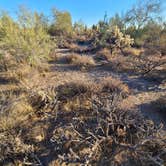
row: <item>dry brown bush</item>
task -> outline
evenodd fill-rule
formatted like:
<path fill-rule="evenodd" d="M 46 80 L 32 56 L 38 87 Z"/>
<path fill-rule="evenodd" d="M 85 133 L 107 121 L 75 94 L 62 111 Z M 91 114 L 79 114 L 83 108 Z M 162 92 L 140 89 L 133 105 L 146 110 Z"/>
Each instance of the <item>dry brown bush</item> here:
<path fill-rule="evenodd" d="M 90 109 L 82 106 L 84 102 L 78 103 L 77 107 L 72 107 L 69 112 L 64 111 L 64 107 L 59 107 L 57 115 L 57 123 L 61 123 L 61 126 L 55 128 L 51 139 L 57 150 L 58 156 L 53 163 L 60 164 L 73 164 L 73 163 L 89 165 L 95 164 L 96 165 L 118 165 L 144 165 L 160 163 L 160 164 L 165 163 L 166 159 L 162 156 L 165 154 L 165 137 L 160 135 L 160 129 L 157 129 L 151 121 L 145 121 L 139 113 L 133 110 L 123 109 L 118 107 L 119 103 L 128 96 L 129 91 L 127 87 L 115 79 L 111 78 L 108 78 L 96 85 L 97 89 L 95 91 L 89 90 L 87 90 L 87 85 L 82 84 L 77 85 L 72 83 L 64 85 L 59 87 L 58 96 L 57 100 L 60 100 L 60 106 L 64 101 L 68 102 L 77 97 L 81 102 L 84 96 L 88 96 L 91 105 Z M 161 160 L 157 162 L 157 156 Z M 64 98 L 64 93 L 68 97 Z M 122 94 L 126 92 L 126 95 Z"/>
<path fill-rule="evenodd" d="M 67 49 L 68 48 L 73 51 L 77 51 L 81 49 L 80 48 L 77 44 L 73 43 L 71 43 L 67 45 Z"/>
<path fill-rule="evenodd" d="M 158 162 L 162 165 L 166 160 L 164 157 L 165 153 L 165 135 L 160 135 L 162 130 L 155 127 L 153 122 L 144 120 L 137 111 L 130 108 L 119 107 L 119 103 L 124 103 L 130 93 L 128 87 L 119 80 L 111 77 L 109 77 L 97 83 L 93 82 L 83 82 L 82 80 L 63 84 L 55 88 L 47 89 L 48 92 L 44 89 L 40 91 L 33 91 L 26 97 L 19 100 L 18 99 L 8 100 L 10 104 L 5 101 L 0 103 L 1 112 L 3 112 L 3 115 L 8 115 L 7 110 L 9 110 L 17 115 L 21 115 L 20 117 L 14 116 L 17 123 L 13 123 L 12 127 L 7 127 L 2 131 L 0 131 L 0 145 L 1 151 L 0 156 L 1 162 L 12 158 L 13 161 L 23 165 L 28 163 L 32 165 L 38 164 L 42 164 L 42 159 L 40 162 L 38 155 L 40 155 L 43 148 L 44 154 L 47 148 L 57 155 L 51 156 L 54 159 L 48 164 L 65 165 L 69 164 L 86 165 L 113 165 L 146 165 L 150 164 L 154 165 Z M 24 118 L 32 111 L 21 110 L 26 107 L 31 108 L 33 113 L 42 110 L 45 114 L 35 117 L 30 114 L 30 118 L 26 123 Z M 45 146 L 42 142 L 47 142 L 49 147 L 42 147 Z M 47 112 L 47 108 L 50 108 L 50 112 Z M 19 129 L 23 128 L 23 132 Z M 25 116 L 22 116 L 25 112 Z M 9 116 L 5 118 L 11 118 Z"/>
<path fill-rule="evenodd" d="M 68 110 L 75 110 L 72 108 L 79 109 L 84 107 L 91 109 L 92 107 L 92 96 L 99 95 L 100 93 L 102 97 L 103 94 L 103 98 L 107 96 L 109 94 L 114 97 L 115 97 L 114 101 L 118 101 L 117 102 L 122 99 L 127 97 L 129 95 L 130 91 L 127 85 L 123 84 L 119 79 L 111 78 L 113 77 L 108 77 L 98 83 L 90 82 L 85 82 L 87 83 L 80 81 L 72 82 L 59 86 L 57 90 L 57 94 L 58 100 L 62 101 L 63 104 L 60 104 L 63 109 Z"/>
<path fill-rule="evenodd" d="M 110 59 L 110 64 L 112 68 L 113 69 L 117 71 L 128 72 L 134 71 L 135 68 L 134 67 L 133 58 L 129 56 L 123 57 L 125 56 L 119 55 L 117 55 L 113 57 Z"/>
<path fill-rule="evenodd" d="M 157 49 L 153 48 L 146 48 L 142 53 L 141 55 L 140 53 L 140 56 L 133 58 L 133 62 L 136 73 L 137 72 L 143 75 L 147 75 L 154 72 L 160 68 L 160 69 L 164 69 L 164 65 L 166 64 L 166 56 L 163 56 Z"/>
<path fill-rule="evenodd" d="M 98 85 L 94 83 L 90 82 L 82 82 L 81 80 L 79 81 L 75 81 L 62 85 L 57 88 L 57 97 L 60 102 L 61 100 L 60 108 L 67 111 L 77 110 L 84 109 L 91 109 L 92 105 L 91 106 L 91 101 L 90 99 L 92 94 L 96 92 L 98 88 Z"/>
<path fill-rule="evenodd" d="M 17 165 L 20 159 L 22 163 L 26 163 L 32 157 L 29 157 L 33 154 L 34 150 L 34 146 L 28 143 L 25 143 L 21 136 L 22 132 L 22 126 L 27 124 L 28 122 L 29 116 L 33 114 L 33 110 L 31 106 L 28 102 L 25 96 L 16 96 L 12 95 L 7 97 L 5 94 L 5 96 L 1 96 L 0 101 L 0 165 L 6 164 L 4 163 L 8 161 L 12 165 Z"/>
<path fill-rule="evenodd" d="M 124 51 L 125 55 L 128 56 L 138 56 L 144 51 L 141 49 L 139 49 L 131 47 L 129 48 L 125 48 Z"/>
<path fill-rule="evenodd" d="M 110 50 L 106 48 L 103 49 L 97 52 L 96 56 L 95 57 L 96 60 L 104 60 L 109 61 L 112 57 Z"/>
<path fill-rule="evenodd" d="M 1 49 L 0 54 L 0 71 L 8 71 L 9 69 L 10 68 L 11 68 L 16 65 L 16 60 L 11 54 L 6 52 L 7 51 L 2 51 Z"/>
<path fill-rule="evenodd" d="M 66 60 L 67 62 L 76 66 L 80 68 L 86 68 L 90 67 L 95 66 L 95 62 L 93 58 L 89 56 L 85 55 L 82 55 L 82 56 L 78 54 L 72 54 L 68 56 L 66 56 Z"/>
<path fill-rule="evenodd" d="M 56 54 L 50 55 L 52 56 L 50 61 L 55 62 L 57 62 L 62 59 L 62 56 L 58 54 L 54 53 Z"/>
<path fill-rule="evenodd" d="M 15 129 L 21 124 L 19 123 L 23 123 L 28 119 L 29 115 L 33 112 L 33 110 L 31 106 L 26 100 L 23 95 L 22 97 L 21 97 L 17 99 L 8 99 L 8 102 L 2 104 L 4 105 L 1 106 L 0 121 L 0 130 L 3 131 L 8 130 Z"/>
<path fill-rule="evenodd" d="M 159 51 L 155 48 L 138 49 L 134 48 L 127 48 L 129 49 L 125 49 L 124 52 L 126 56 L 124 56 L 119 52 L 114 52 L 113 55 L 110 55 L 109 50 L 104 54 L 99 54 L 96 56 L 98 60 L 100 58 L 109 62 L 112 68 L 113 69 L 118 71 L 133 72 L 144 75 L 149 75 L 158 70 L 158 69 L 163 70 L 164 70 L 166 63 L 166 57 L 162 55 L 161 55 L 160 51 Z M 103 56 L 100 55 L 104 55 L 104 59 Z"/>
<path fill-rule="evenodd" d="M 104 79 L 102 83 L 102 90 L 105 91 L 109 91 L 111 93 L 115 92 L 118 93 L 123 96 L 126 97 L 129 95 L 130 91 L 127 85 L 126 85 L 121 81 L 118 79 L 116 79 L 112 77 L 108 77 Z"/>

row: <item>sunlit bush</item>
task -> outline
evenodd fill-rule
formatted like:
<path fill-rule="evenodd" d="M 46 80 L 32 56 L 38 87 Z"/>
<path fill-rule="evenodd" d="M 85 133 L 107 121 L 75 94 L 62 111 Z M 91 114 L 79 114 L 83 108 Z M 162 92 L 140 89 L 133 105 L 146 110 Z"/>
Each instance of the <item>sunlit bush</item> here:
<path fill-rule="evenodd" d="M 80 68 L 87 68 L 93 66 L 95 66 L 95 62 L 93 58 L 89 56 L 84 55 L 82 56 L 78 54 L 72 54 L 66 57 L 67 62 L 76 66 Z"/>
<path fill-rule="evenodd" d="M 24 8 L 20 8 L 20 9 L 17 16 L 17 21 L 15 21 L 7 14 L 1 14 L 0 21 L 0 48 L 7 51 L 8 52 L 15 57 L 18 62 L 22 61 L 27 62 L 31 65 L 35 65 L 42 61 L 43 59 L 47 57 L 52 47 L 51 41 L 49 36 L 47 33 L 45 28 L 42 23 L 42 18 L 39 14 L 34 12 L 34 13 Z"/>

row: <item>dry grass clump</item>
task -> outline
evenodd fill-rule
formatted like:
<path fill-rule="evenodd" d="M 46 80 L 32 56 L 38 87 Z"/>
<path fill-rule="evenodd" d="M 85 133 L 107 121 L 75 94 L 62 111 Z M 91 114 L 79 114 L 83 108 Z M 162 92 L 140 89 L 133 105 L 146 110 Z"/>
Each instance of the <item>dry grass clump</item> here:
<path fill-rule="evenodd" d="M 0 71 L 7 71 L 11 68 L 16 65 L 16 61 L 14 57 L 9 53 L 5 51 L 1 50 L 0 51 Z"/>
<path fill-rule="evenodd" d="M 19 99 L 14 99 L 16 100 L 10 99 L 1 105 L 0 112 L 0 131 L 10 130 L 13 129 L 17 128 L 20 124 L 25 122 L 29 117 L 29 116 L 33 111 L 33 110 L 29 103 L 24 98 L 20 97 Z"/>
<path fill-rule="evenodd" d="M 130 56 L 138 56 L 144 51 L 141 49 L 134 48 L 132 47 L 128 47 L 130 48 L 125 48 L 124 51 L 125 55 Z"/>
<path fill-rule="evenodd" d="M 79 81 L 75 82 L 74 81 L 60 86 L 59 86 L 57 91 L 58 93 L 58 97 L 61 101 L 62 100 L 74 97 L 74 96 L 78 96 L 82 94 L 88 93 L 92 93 L 93 89 L 94 91 L 95 85 L 95 84 L 89 82 L 87 83 Z"/>
<path fill-rule="evenodd" d="M 76 66 L 80 68 L 88 68 L 94 66 L 95 66 L 95 62 L 93 58 L 89 56 L 84 55 L 82 56 L 78 54 L 72 54 L 68 56 L 67 55 L 66 60 L 67 62 Z"/>
<path fill-rule="evenodd" d="M 39 66 L 35 68 L 25 64 L 21 64 L 20 63 L 19 68 L 13 68 L 12 70 L 8 70 L 5 74 L 5 76 L 9 81 L 7 82 L 14 83 L 17 85 L 17 86 L 21 84 L 23 87 L 23 84 L 27 84 L 27 86 L 31 87 L 31 84 L 37 84 L 38 81 L 42 79 L 41 78 L 45 76 L 45 75 L 48 70 L 48 65 L 44 64 L 41 67 Z"/>
<path fill-rule="evenodd" d="M 67 49 L 68 48 L 73 51 L 79 51 L 80 49 L 80 48 L 77 44 L 73 43 L 71 43 L 67 45 Z"/>
<path fill-rule="evenodd" d="M 11 71 L 11 75 L 13 75 L 13 76 L 16 80 L 20 81 L 28 77 L 28 75 L 31 75 L 29 74 L 34 73 L 34 69 L 33 69 L 28 65 L 24 64 L 20 64 L 19 68 L 17 68 Z"/>
<path fill-rule="evenodd" d="M 58 62 L 63 59 L 63 56 L 59 54 L 55 54 L 55 56 L 51 58 L 51 61 L 56 62 Z"/>
<path fill-rule="evenodd" d="M 112 57 L 111 53 L 109 49 L 104 48 L 104 49 L 101 50 L 97 52 L 96 56 L 95 57 L 96 60 L 101 60 L 110 61 L 110 60 Z"/>
<path fill-rule="evenodd" d="M 79 110 L 83 108 L 86 109 L 91 109 L 92 107 L 92 96 L 102 96 L 101 99 L 103 96 L 103 100 L 108 95 L 111 97 L 115 97 L 114 101 L 119 102 L 120 99 L 122 98 L 126 98 L 129 94 L 130 92 L 128 86 L 124 84 L 119 80 L 111 77 L 108 77 L 98 83 L 90 82 L 81 82 L 83 81 L 72 82 L 62 85 L 57 88 L 57 100 L 61 101 L 63 102 L 59 105 L 65 110 Z"/>
<path fill-rule="evenodd" d="M 110 61 L 110 62 L 112 69 L 113 69 L 117 71 L 128 72 L 134 71 L 135 67 L 134 65 L 135 65 L 133 61 L 134 61 L 134 58 L 130 57 L 132 56 L 127 56 L 117 55 L 113 57 L 112 58 Z"/>
<path fill-rule="evenodd" d="M 61 60 L 64 56 L 61 54 L 60 55 L 56 49 L 54 50 L 51 52 L 50 51 L 49 60 L 51 62 L 57 62 Z"/>
<path fill-rule="evenodd" d="M 60 85 L 57 89 L 57 98 L 60 102 L 60 108 L 66 111 L 70 111 L 84 109 L 89 109 L 92 107 L 90 99 L 91 95 L 97 91 L 98 85 L 94 83 L 90 82 L 81 82 L 81 80 L 76 82 L 73 82 L 75 81 L 62 85 Z"/>
<path fill-rule="evenodd" d="M 15 96 L 11 96 L 7 98 L 4 98 L 4 97 L 0 99 L 0 165 L 2 165 L 6 163 L 4 162 L 8 162 L 12 165 L 18 165 L 21 159 L 21 163 L 25 163 L 28 162 L 31 157 L 32 154 L 33 156 L 34 149 L 33 145 L 32 145 L 25 143 L 21 136 L 22 132 L 22 126 L 26 124 L 30 116 L 33 112 L 32 108 L 26 99 L 25 96 L 21 96 L 16 98 Z M 4 102 L 3 99 L 5 99 L 6 100 Z"/>
<path fill-rule="evenodd" d="M 121 81 L 118 79 L 116 79 L 112 77 L 109 77 L 105 78 L 102 82 L 102 88 L 103 92 L 106 91 L 106 92 L 115 93 L 113 92 L 118 93 L 124 97 L 127 97 L 129 95 L 130 91 L 127 85 L 126 85 Z"/>

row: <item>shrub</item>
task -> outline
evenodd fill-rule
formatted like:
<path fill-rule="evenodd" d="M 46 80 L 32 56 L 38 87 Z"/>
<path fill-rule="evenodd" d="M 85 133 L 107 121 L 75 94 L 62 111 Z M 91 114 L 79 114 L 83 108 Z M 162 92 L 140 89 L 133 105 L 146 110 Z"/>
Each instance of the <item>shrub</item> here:
<path fill-rule="evenodd" d="M 1 110 L 0 123 L 0 130 L 3 131 L 14 129 L 15 129 L 21 124 L 19 123 L 24 123 L 28 118 L 32 111 L 33 111 L 31 106 L 28 103 L 28 102 L 23 99 L 19 98 L 21 99 L 16 100 L 12 100 L 5 103 L 3 103 L 7 105 L 6 106 L 5 108 L 3 104 L 0 109 L 3 109 Z"/>
<path fill-rule="evenodd" d="M 163 136 L 160 136 L 159 132 L 151 121 L 145 121 L 139 113 L 134 110 L 123 109 L 118 107 L 119 104 L 127 95 L 117 98 L 122 94 L 129 93 L 127 86 L 121 84 L 123 83 L 112 78 L 108 78 L 102 82 L 102 81 L 98 84 L 94 83 L 98 88 L 94 91 L 87 87 L 87 84 L 76 83 L 66 84 L 59 87 L 58 95 L 61 94 L 59 99 L 68 102 L 72 101 L 77 98 L 81 101 L 74 106 L 69 108 L 70 112 L 65 112 L 62 106 L 62 101 L 59 102 L 60 108 L 57 113 L 57 123 L 61 124 L 54 129 L 52 138 L 52 142 L 57 148 L 55 153 L 59 154 L 57 158 L 54 158 L 56 164 L 60 163 L 67 164 L 73 163 L 75 160 L 78 164 L 85 164 L 89 165 L 93 164 L 100 165 L 117 165 L 115 164 L 124 165 L 140 165 L 143 163 L 156 165 L 156 156 L 160 156 L 160 163 L 164 163 L 166 158 L 161 154 L 165 154 L 165 145 Z M 82 97 L 87 95 L 87 93 L 91 95 L 87 98 L 90 102 L 90 107 L 86 108 Z M 63 96 L 67 96 L 67 99 Z"/>
<path fill-rule="evenodd" d="M 114 69 L 114 70 L 123 72 L 126 71 L 124 72 L 129 72 L 134 71 L 135 67 L 134 64 L 134 60 L 133 60 L 134 58 L 130 56 L 127 56 L 125 57 L 121 55 L 117 55 L 113 57 L 110 61 L 112 69 Z"/>
<path fill-rule="evenodd" d="M 93 58 L 89 56 L 84 55 L 82 56 L 78 54 L 72 54 L 66 57 L 67 62 L 76 66 L 80 68 L 87 68 L 95 65 L 95 62 Z"/>
<path fill-rule="evenodd" d="M 109 49 L 104 48 L 104 49 L 101 50 L 97 52 L 97 53 L 95 57 L 96 60 L 104 60 L 109 61 L 112 57 L 111 53 Z"/>
<path fill-rule="evenodd" d="M 54 22 L 50 27 L 49 31 L 51 35 L 55 35 L 60 36 L 66 35 L 66 36 L 71 34 L 72 32 L 72 19 L 70 13 L 66 11 L 60 11 L 55 8 L 53 8 L 52 11 L 53 16 L 54 20 L 53 20 Z"/>
<path fill-rule="evenodd" d="M 151 48 L 153 49 L 146 49 L 140 56 L 136 57 L 133 59 L 133 63 L 135 67 L 135 70 L 142 74 L 143 75 L 147 75 L 155 71 L 157 71 L 157 68 L 163 68 L 164 70 L 164 66 L 166 63 L 165 58 L 166 60 L 165 56 L 162 56 L 158 50 Z"/>
<path fill-rule="evenodd" d="M 124 49 L 124 51 L 125 55 L 132 56 L 139 56 L 142 52 L 142 50 L 140 49 L 135 48 L 132 47 Z"/>
<path fill-rule="evenodd" d="M 4 50 L 1 50 L 0 55 L 0 71 L 7 71 L 11 68 L 15 67 L 17 64 L 15 59 L 11 54 Z"/>
<path fill-rule="evenodd" d="M 18 15 L 17 20 L 17 22 L 12 19 L 11 17 L 6 14 L 1 15 L 0 22 L 0 38 L 1 42 L 0 47 L 3 50 L 5 50 L 15 57 L 18 62 L 22 61 L 26 61 L 27 62 L 31 65 L 35 65 L 44 60 L 48 55 L 52 46 L 50 38 L 42 24 L 40 18 L 39 14 L 35 13 L 33 13 L 23 8 L 21 8 Z"/>
<path fill-rule="evenodd" d="M 89 91 L 89 93 L 93 91 L 93 86 L 92 86 L 93 84 L 88 83 L 84 83 L 80 81 L 76 82 L 71 82 L 64 85 L 62 85 L 59 87 L 58 88 L 58 98 L 61 100 L 74 97 L 74 96 L 78 96 L 82 94 L 88 93 Z"/>
<path fill-rule="evenodd" d="M 88 109 L 92 109 L 92 103 L 93 97 L 98 96 L 99 99 L 100 97 L 100 100 L 104 100 L 107 95 L 108 95 L 113 98 L 111 99 L 113 100 L 112 103 L 114 102 L 118 102 L 125 98 L 129 95 L 130 92 L 127 86 L 128 85 L 123 84 L 120 80 L 110 77 L 107 78 L 98 83 L 88 82 L 85 83 L 81 81 L 82 80 L 76 82 L 72 82 L 62 85 L 57 88 L 57 93 L 58 101 L 59 99 L 62 103 L 59 106 L 65 110 L 71 111 L 74 110 L 79 110 L 84 108 L 84 110 Z"/>
<path fill-rule="evenodd" d="M 105 78 L 102 82 L 102 90 L 103 92 L 107 91 L 105 92 L 116 93 L 120 93 L 118 94 L 122 95 L 122 97 L 126 98 L 129 94 L 130 92 L 128 86 L 122 83 L 123 82 L 118 79 L 112 78 L 113 77 L 109 77 Z"/>
<path fill-rule="evenodd" d="M 79 81 L 75 81 L 67 83 L 68 84 L 60 85 L 57 89 L 57 97 L 61 104 L 60 103 L 60 108 L 67 111 L 76 111 L 82 109 L 89 109 L 92 107 L 91 102 L 91 95 L 97 91 L 98 85 L 92 82 L 82 82 L 81 80 Z"/>
<path fill-rule="evenodd" d="M 33 145 L 31 145 L 24 143 L 18 134 L 14 133 L 0 133 L 0 161 L 1 165 L 4 165 L 5 161 L 8 161 L 10 166 L 11 165 L 18 165 L 18 164 L 27 162 L 32 160 L 32 157 L 31 157 L 34 151 L 34 149 Z M 14 162 L 9 162 L 9 161 L 13 160 L 12 161 Z"/>
<path fill-rule="evenodd" d="M 108 25 L 104 25 L 106 26 L 99 28 L 99 31 L 94 38 L 94 39 L 93 43 L 94 47 L 101 48 L 109 48 L 111 51 L 112 54 L 116 49 L 120 50 L 124 55 L 123 49 L 127 47 L 129 47 L 133 44 L 134 40 L 128 35 L 123 34 L 119 29 L 117 26 L 111 27 L 108 26 Z"/>

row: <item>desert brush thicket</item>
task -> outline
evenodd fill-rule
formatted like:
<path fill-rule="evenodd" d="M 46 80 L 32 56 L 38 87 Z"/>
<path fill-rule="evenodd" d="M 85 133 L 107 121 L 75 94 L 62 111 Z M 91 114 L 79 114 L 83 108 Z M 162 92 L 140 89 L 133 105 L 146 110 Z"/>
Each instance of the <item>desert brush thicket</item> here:
<path fill-rule="evenodd" d="M 18 165 L 38 165 L 42 166 L 46 161 L 48 166 L 63 165 L 90 165 L 135 166 L 164 166 L 166 163 L 166 134 L 162 124 L 158 125 L 142 116 L 138 107 L 134 105 L 130 97 L 135 93 L 127 85 L 117 78 L 104 76 L 100 78 L 86 78 L 80 75 L 83 73 L 91 76 L 91 69 L 101 68 L 107 66 L 110 72 L 115 72 L 133 73 L 136 75 L 146 76 L 150 73 L 161 72 L 165 71 L 164 65 L 166 64 L 165 53 L 166 44 L 165 41 L 166 30 L 164 21 L 158 21 L 154 15 L 160 7 L 159 1 L 152 0 L 133 8 L 126 13 L 124 17 L 117 14 L 109 19 L 105 16 L 103 21 L 100 21 L 91 27 L 87 27 L 82 21 L 76 22 L 72 25 L 72 19 L 70 13 L 66 11 L 61 11 L 54 8 L 52 11 L 53 20 L 49 20 L 44 14 L 31 11 L 23 7 L 20 8 L 17 15 L 17 19 L 12 18 L 9 14 L 3 12 L 0 16 L 0 165 L 9 165 L 13 166 Z M 157 109 L 163 113 L 165 110 L 165 94 L 151 103 Z M 67 75 L 74 75 L 67 80 L 65 73 L 72 66 L 76 70 L 78 78 L 72 79 L 76 76 L 70 71 Z M 64 55 L 56 53 L 60 50 L 67 51 L 60 48 L 66 48 L 70 51 Z M 10 89 L 11 84 L 15 85 L 14 89 Z M 164 83 L 165 76 L 161 79 Z M 55 78 L 54 82 L 50 82 Z"/>

